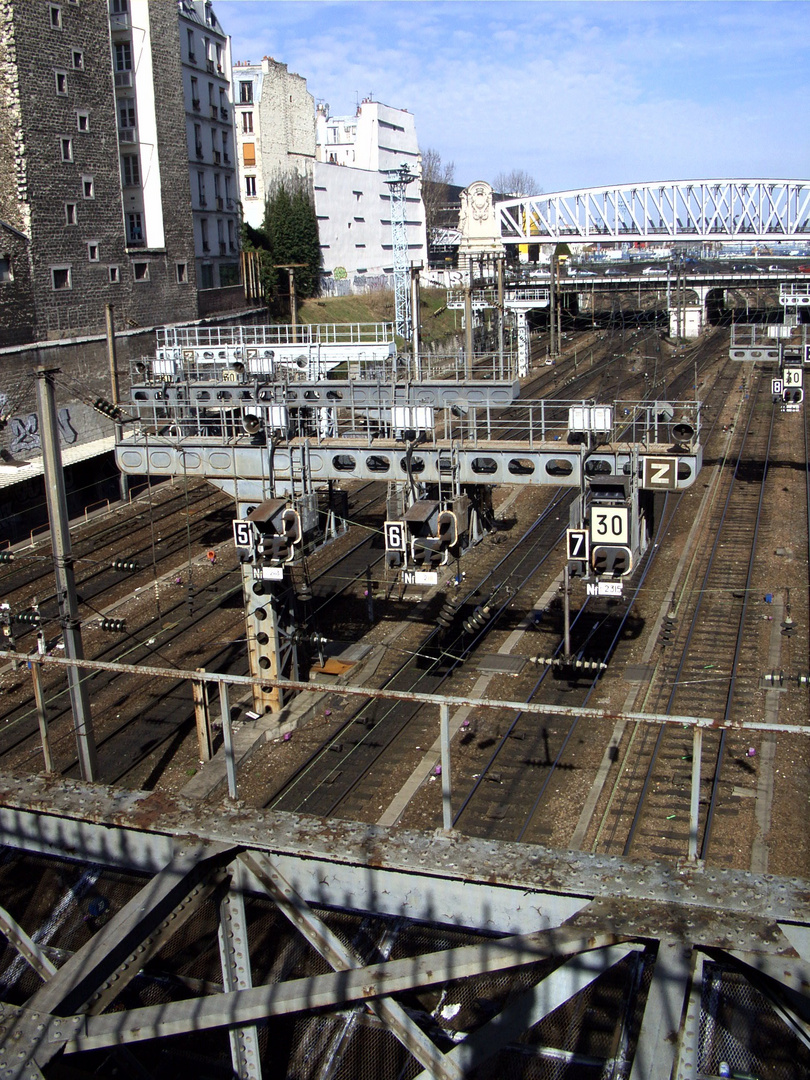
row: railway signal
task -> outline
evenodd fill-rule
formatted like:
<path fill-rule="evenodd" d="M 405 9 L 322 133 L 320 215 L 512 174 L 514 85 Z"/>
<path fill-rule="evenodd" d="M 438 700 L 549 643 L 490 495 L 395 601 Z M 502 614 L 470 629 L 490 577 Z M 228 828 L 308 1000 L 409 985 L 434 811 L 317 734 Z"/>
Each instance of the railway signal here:
<path fill-rule="evenodd" d="M 591 566 L 594 573 L 598 576 L 610 575 L 614 577 L 621 577 L 631 573 L 633 565 L 631 549 L 624 545 L 595 545 L 591 553 Z"/>
<path fill-rule="evenodd" d="M 126 626 L 126 619 L 116 619 L 104 618 L 100 620 L 99 627 L 102 631 L 109 632 L 120 633 L 125 632 Z"/>
<path fill-rule="evenodd" d="M 112 562 L 112 568 L 117 571 L 129 573 L 135 572 L 140 568 L 137 562 L 130 560 L 123 560 L 117 559 Z"/>
<path fill-rule="evenodd" d="M 9 563 L 14 561 L 15 557 L 14 553 L 9 551 L 0 552 L 0 563 Z"/>
<path fill-rule="evenodd" d="M 443 549 L 454 547 L 458 542 L 459 535 L 458 520 L 456 514 L 451 510 L 444 510 L 439 512 L 437 522 L 437 535 L 440 543 Z"/>
<path fill-rule="evenodd" d="M 39 611 L 29 611 L 31 612 L 12 613 L 10 616 L 11 620 L 19 623 L 37 625 L 41 622 L 41 616 Z"/>

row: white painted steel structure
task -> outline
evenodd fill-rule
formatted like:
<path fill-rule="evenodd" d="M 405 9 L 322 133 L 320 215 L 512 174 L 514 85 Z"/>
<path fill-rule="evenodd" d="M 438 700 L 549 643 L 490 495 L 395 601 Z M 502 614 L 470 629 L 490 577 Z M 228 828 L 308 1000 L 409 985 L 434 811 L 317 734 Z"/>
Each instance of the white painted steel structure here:
<path fill-rule="evenodd" d="M 686 240 L 741 241 L 810 239 L 810 180 L 768 179 L 709 179 L 700 180 L 668 181 L 590 188 L 512 199 L 495 204 L 502 240 L 509 245 L 563 240 L 570 243 L 601 241 Z"/>

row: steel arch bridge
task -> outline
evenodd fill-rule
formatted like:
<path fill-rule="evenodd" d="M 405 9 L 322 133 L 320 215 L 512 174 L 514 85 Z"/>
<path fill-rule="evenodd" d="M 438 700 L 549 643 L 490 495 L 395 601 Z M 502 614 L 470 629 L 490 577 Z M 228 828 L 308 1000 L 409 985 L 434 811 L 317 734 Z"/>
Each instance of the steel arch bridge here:
<path fill-rule="evenodd" d="M 572 243 L 696 240 L 720 242 L 745 241 L 810 240 L 810 180 L 764 179 L 715 179 L 707 180 L 672 181 L 589 188 L 510 199 L 494 204 L 501 237 L 505 245 L 561 241 Z"/>

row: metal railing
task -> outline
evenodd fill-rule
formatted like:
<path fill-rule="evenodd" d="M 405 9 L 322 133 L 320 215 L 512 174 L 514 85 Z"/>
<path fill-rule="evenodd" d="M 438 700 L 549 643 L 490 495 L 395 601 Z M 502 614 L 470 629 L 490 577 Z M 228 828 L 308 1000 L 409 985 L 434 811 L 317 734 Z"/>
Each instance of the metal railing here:
<path fill-rule="evenodd" d="M 209 327 L 190 326 L 158 328 L 156 332 L 158 349 L 177 348 L 206 348 L 215 349 L 238 346 L 245 347 L 257 347 L 302 344 L 352 344 L 385 345 L 394 342 L 393 323 L 354 323 L 350 324 L 303 324 L 294 326 L 289 324 L 249 326 Z"/>

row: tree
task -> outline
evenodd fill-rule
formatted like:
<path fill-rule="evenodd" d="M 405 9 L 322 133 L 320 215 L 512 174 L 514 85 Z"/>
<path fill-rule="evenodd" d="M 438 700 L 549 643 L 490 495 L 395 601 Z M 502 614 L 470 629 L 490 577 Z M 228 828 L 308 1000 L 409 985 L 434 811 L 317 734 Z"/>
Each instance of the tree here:
<path fill-rule="evenodd" d="M 523 170 L 514 169 L 508 172 L 498 172 L 493 181 L 493 188 L 499 194 L 511 196 L 530 196 L 542 193 L 542 188 L 533 177 Z"/>
<path fill-rule="evenodd" d="M 432 232 L 437 228 L 439 211 L 448 201 L 448 186 L 452 184 L 454 179 L 454 162 L 444 163 L 438 150 L 429 149 L 422 151 L 422 197 L 425 209 L 426 226 L 429 243 Z"/>
<path fill-rule="evenodd" d="M 305 264 L 295 268 L 296 294 L 302 297 L 310 297 L 318 294 L 322 259 L 313 196 L 307 179 L 296 174 L 289 174 L 272 185 L 267 199 L 263 224 L 263 230 L 275 265 L 294 264 Z M 279 292 L 279 273 L 287 274 L 282 271 L 276 273 L 273 292 Z"/>

